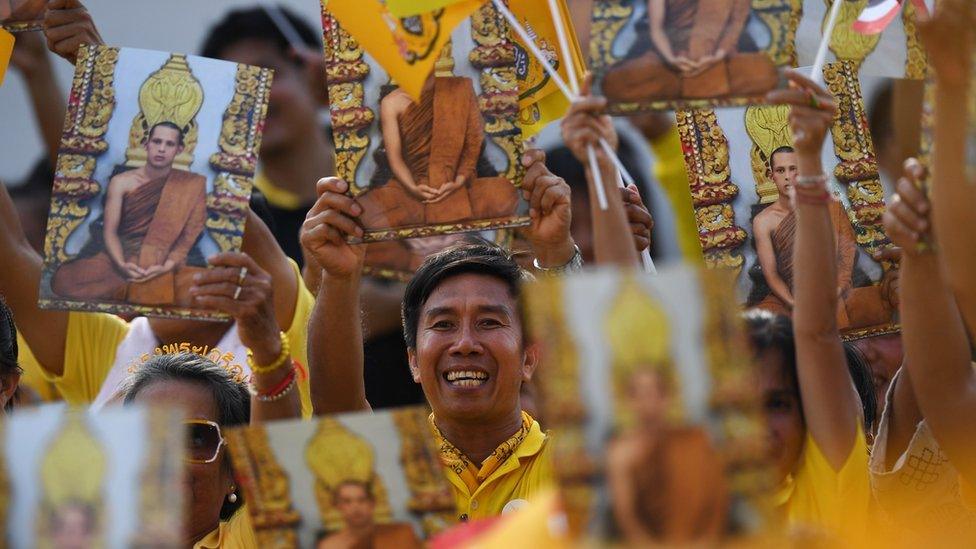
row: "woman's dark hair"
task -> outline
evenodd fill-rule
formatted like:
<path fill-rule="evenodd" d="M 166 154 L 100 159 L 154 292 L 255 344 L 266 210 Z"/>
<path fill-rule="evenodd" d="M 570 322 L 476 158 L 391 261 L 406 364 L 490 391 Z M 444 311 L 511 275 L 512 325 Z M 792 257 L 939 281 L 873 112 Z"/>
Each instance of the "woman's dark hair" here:
<path fill-rule="evenodd" d="M 166 381 L 177 381 L 200 384 L 207 387 L 212 394 L 217 411 L 217 421 L 223 431 L 229 427 L 248 424 L 250 420 L 250 395 L 245 384 L 235 379 L 228 371 L 207 358 L 194 353 L 178 353 L 154 356 L 137 369 L 135 373 L 130 377 L 124 390 L 124 404 L 131 404 L 140 392 L 155 383 Z M 239 493 L 238 501 L 233 504 L 225 500 L 220 515 L 222 521 L 231 517 L 243 503 L 243 499 Z M 230 458 L 228 454 L 224 465 L 230 468 Z"/>
<path fill-rule="evenodd" d="M 853 342 L 844 342 L 844 350 L 849 372 L 862 404 L 865 434 L 873 432 L 876 420 L 877 399 L 872 378 L 870 366 L 866 358 Z"/>
<path fill-rule="evenodd" d="M 13 314 L 6 304 L 2 297 L 0 297 L 0 378 L 5 378 L 8 376 L 20 374 L 22 370 L 19 366 L 18 361 L 18 348 L 16 327 L 14 323 Z M 13 398 L 10 399 L 5 408 L 8 412 L 12 410 L 13 402 Z"/>
<path fill-rule="evenodd" d="M 506 250 L 497 245 L 483 240 L 455 244 L 427 258 L 409 282 L 405 291 L 401 310 L 405 342 L 408 348 L 415 348 L 420 312 L 430 295 L 444 280 L 457 275 L 472 273 L 494 277 L 504 282 L 508 287 L 510 295 L 517 300 L 520 294 L 519 284 L 529 276 Z"/>
<path fill-rule="evenodd" d="M 750 309 L 743 314 L 747 330 L 747 334 L 755 356 L 771 351 L 779 352 L 783 359 L 783 375 L 799 399 L 799 388 L 797 372 L 796 353 L 792 322 L 790 318 L 783 315 L 778 315 L 762 309 Z"/>

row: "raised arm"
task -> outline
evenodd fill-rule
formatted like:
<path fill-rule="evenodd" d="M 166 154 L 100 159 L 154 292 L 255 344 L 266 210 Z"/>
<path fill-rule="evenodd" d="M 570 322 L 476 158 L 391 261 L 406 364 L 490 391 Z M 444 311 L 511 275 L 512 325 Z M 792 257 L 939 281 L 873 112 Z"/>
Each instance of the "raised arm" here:
<path fill-rule="evenodd" d="M 934 69 L 936 85 L 934 143 L 932 158 L 931 194 L 935 232 L 948 280 L 969 329 L 970 337 L 976 341 L 976 248 L 971 240 L 976 231 L 976 193 L 972 192 L 976 182 L 968 179 L 966 171 L 967 124 L 971 102 L 971 57 L 976 37 L 976 7 L 965 0 L 946 0 L 940 3 L 936 15 L 928 22 L 919 26 Z"/>
<path fill-rule="evenodd" d="M 399 121 L 399 116 L 409 104 L 409 99 L 401 98 L 393 94 L 398 92 L 393 92 L 381 101 L 380 110 L 381 126 L 384 146 L 389 164 L 395 178 L 412 194 L 419 200 L 426 200 L 436 198 L 437 194 L 431 189 L 427 187 L 419 187 L 413 177 L 412 173 L 403 156 L 403 146 L 400 134 Z"/>
<path fill-rule="evenodd" d="M 791 310 L 794 306 L 794 298 L 788 286 L 779 273 L 777 266 L 775 251 L 770 234 L 770 228 L 766 218 L 760 214 L 754 219 L 753 228 L 753 233 L 756 245 L 757 256 L 765 279 L 772 293 L 786 304 Z"/>
<path fill-rule="evenodd" d="M 916 161 L 910 160 L 906 167 L 906 176 L 898 182 L 898 195 L 885 215 L 885 225 L 891 238 L 904 246 L 904 255 L 901 265 L 901 316 L 906 366 L 918 406 L 943 450 L 960 473 L 972 483 L 976 485 L 976 425 L 972 420 L 976 415 L 976 372 L 971 364 L 969 340 L 952 291 L 946 283 L 941 261 L 942 253 L 923 243 L 930 240 L 931 226 L 928 220 L 930 205 L 917 184 L 924 171 Z"/>
<path fill-rule="evenodd" d="M 49 161 L 52 168 L 56 166 L 66 109 L 65 100 L 58 85 L 50 57 L 40 33 L 26 32 L 18 36 L 10 62 L 23 76 L 31 101 L 32 109 L 41 136 L 46 148 Z"/>
<path fill-rule="evenodd" d="M 849 373 L 836 319 L 837 299 L 837 257 L 829 205 L 831 200 L 821 162 L 821 151 L 826 134 L 833 122 L 836 106 L 830 94 L 798 72 L 788 72 L 791 88 L 771 92 L 768 97 L 772 103 L 790 105 L 789 119 L 798 156 L 799 175 L 796 187 L 796 208 L 797 226 L 794 250 L 794 331 L 797 355 L 798 378 L 805 421 L 808 431 L 834 469 L 839 471 L 854 448 L 858 426 L 861 421 L 861 405 Z M 820 179 L 806 187 L 800 186 L 800 180 L 805 177 Z"/>
<path fill-rule="evenodd" d="M 0 254 L 4 259 L 5 267 L 0 270 L 0 292 L 4 297 L 15 316 L 18 329 L 25 339 L 41 366 L 52 375 L 62 375 L 64 370 L 64 356 L 68 322 L 68 312 L 43 310 L 37 306 L 38 293 L 42 270 L 42 259 L 28 243 L 20 225 L 18 216 L 4 185 L 0 184 Z"/>
<path fill-rule="evenodd" d="M 346 240 L 347 236 L 362 237 L 363 231 L 355 220 L 362 212 L 362 208 L 351 198 L 344 194 L 348 189 L 347 182 L 337 178 L 324 178 L 317 183 L 319 198 L 308 214 L 301 231 L 302 246 L 322 271 L 323 275 L 308 328 L 308 355 L 313 407 L 318 413 L 326 414 L 370 409 L 365 394 L 363 340 L 359 294 L 362 265 L 365 253 L 365 245 L 350 245 Z"/>
<path fill-rule="evenodd" d="M 91 16 L 80 0 L 49 0 L 44 21 L 44 35 L 50 50 L 73 64 L 76 62 L 78 51 L 82 44 L 97 45 L 104 44 Z"/>
<path fill-rule="evenodd" d="M 651 41 L 665 63 L 682 72 L 691 72 L 697 65 L 684 56 L 677 56 L 673 50 L 665 27 L 667 0 L 648 0 L 648 16 Z"/>

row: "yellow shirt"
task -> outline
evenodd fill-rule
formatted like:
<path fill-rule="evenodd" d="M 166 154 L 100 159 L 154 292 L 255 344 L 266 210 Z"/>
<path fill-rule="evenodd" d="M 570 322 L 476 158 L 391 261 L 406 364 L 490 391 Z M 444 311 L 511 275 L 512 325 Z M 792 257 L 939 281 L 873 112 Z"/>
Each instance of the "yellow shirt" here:
<path fill-rule="evenodd" d="M 853 449 L 840 470 L 835 471 L 808 432 L 797 472 L 787 479 L 777 494 L 775 502 L 786 518 L 787 526 L 792 530 L 807 530 L 812 528 L 844 541 L 851 545 L 856 545 L 865 539 L 870 518 L 871 495 L 866 438 L 859 424 Z"/>
<path fill-rule="evenodd" d="M 193 549 L 249 549 L 258 548 L 253 527 L 245 504 L 227 521 L 221 521 L 218 528 L 212 531 L 197 543 L 193 545 Z"/>
<path fill-rule="evenodd" d="M 62 400 L 61 396 L 54 384 L 46 380 L 44 375 L 36 359 L 25 341 L 19 331 L 17 332 L 18 350 L 18 362 L 23 371 L 19 384 L 22 387 L 26 387 L 34 390 L 43 402 L 48 402 Z"/>
<path fill-rule="evenodd" d="M 302 204 L 302 198 L 298 195 L 287 190 L 275 186 L 261 171 L 255 174 L 253 181 L 254 186 L 263 194 L 270 205 L 278 208 L 291 210 L 300 208 Z"/>
<path fill-rule="evenodd" d="M 86 313 L 70 312 L 65 347 L 64 368 L 62 376 L 54 376 L 43 370 L 31 353 L 23 353 L 21 364 L 25 371 L 38 372 L 43 379 L 53 384 L 67 403 L 74 405 L 86 405 L 94 401 L 115 361 L 117 348 L 127 335 L 129 327 L 128 323 L 114 315 L 102 313 Z M 294 360 L 300 363 L 303 370 L 307 373 L 307 325 L 314 303 L 314 297 L 304 284 L 298 265 L 289 259 L 298 281 L 298 292 L 293 318 L 286 332 Z M 308 418 L 312 416 L 309 382 L 306 375 L 298 384 L 303 417 Z"/>
<path fill-rule="evenodd" d="M 507 504 L 514 500 L 530 501 L 538 494 L 555 485 L 549 437 L 529 415 L 523 412 L 523 429 L 501 445 L 478 468 L 470 463 L 451 443 L 444 439 L 432 421 L 432 429 L 440 452 L 445 474 L 453 488 L 459 520 L 486 518 L 500 515 Z"/>

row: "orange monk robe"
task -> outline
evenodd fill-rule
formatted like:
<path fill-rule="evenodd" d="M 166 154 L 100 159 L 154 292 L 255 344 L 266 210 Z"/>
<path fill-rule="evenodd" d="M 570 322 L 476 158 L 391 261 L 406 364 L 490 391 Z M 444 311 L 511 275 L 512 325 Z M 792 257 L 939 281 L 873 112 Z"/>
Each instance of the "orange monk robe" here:
<path fill-rule="evenodd" d="M 850 221 L 842 204 L 836 200 L 832 200 L 829 206 L 832 223 L 834 227 L 838 281 L 836 287 L 849 290 L 853 283 L 852 276 L 857 250 L 857 243 L 850 225 Z M 793 293 L 794 289 L 793 252 L 796 230 L 796 216 L 794 210 L 784 218 L 773 233 L 772 242 L 776 258 L 777 272 Z M 770 293 L 758 307 L 789 315 L 788 310 L 774 294 Z M 851 324 L 845 303 L 841 300 L 838 305 L 837 319 L 839 328 L 843 329 Z"/>
<path fill-rule="evenodd" d="M 461 77 L 437 77 L 432 88 L 424 92 L 420 102 L 410 105 L 398 118 L 403 157 L 417 185 L 426 185 L 436 189 L 452 182 L 459 176 L 465 177 L 465 184 L 440 202 L 428 205 L 413 197 L 395 177 L 375 188 L 371 187 L 356 198 L 365 211 L 360 218 L 366 231 L 416 227 L 476 220 L 509 217 L 515 214 L 518 198 L 517 191 L 509 180 L 503 177 L 478 178 L 476 169 L 484 140 L 484 124 L 471 81 Z"/>
<path fill-rule="evenodd" d="M 343 531 L 323 539 L 318 545 L 316 549 L 419 549 L 424 546 L 417 537 L 411 525 L 404 523 L 395 523 L 391 524 L 382 524 L 374 526 L 371 536 L 352 542 L 343 538 Z"/>
<path fill-rule="evenodd" d="M 775 87 L 779 79 L 776 67 L 766 54 L 760 52 L 738 53 L 739 41 L 747 23 L 751 8 L 751 0 L 649 0 L 666 2 L 664 28 L 674 56 L 684 56 L 694 61 L 714 53 L 720 49 L 726 52 L 725 59 L 716 63 L 700 74 L 687 77 L 665 63 L 654 48 L 637 57 L 628 59 L 612 68 L 603 79 L 602 92 L 612 102 L 639 102 L 660 100 L 718 98 L 733 95 L 755 95 L 767 92 Z"/>
<path fill-rule="evenodd" d="M 56 294 L 70 299 L 119 301 L 143 305 L 172 305 L 189 306 L 191 302 L 188 292 L 192 276 L 203 269 L 183 265 L 187 255 L 202 232 L 206 219 L 206 180 L 203 176 L 174 168 L 168 176 L 147 182 L 124 196 L 118 230 L 125 260 L 144 268 L 162 264 L 171 259 L 177 266 L 174 270 L 144 282 L 130 283 L 107 254 L 101 234 L 96 234 L 77 257 L 61 265 L 52 277 L 52 290 Z"/>

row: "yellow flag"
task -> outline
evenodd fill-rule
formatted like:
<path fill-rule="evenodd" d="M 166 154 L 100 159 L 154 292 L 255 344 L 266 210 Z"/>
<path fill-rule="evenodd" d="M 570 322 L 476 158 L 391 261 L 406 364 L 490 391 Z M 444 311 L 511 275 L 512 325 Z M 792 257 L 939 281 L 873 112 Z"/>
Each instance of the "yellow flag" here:
<path fill-rule="evenodd" d="M 2 85 L 8 64 L 12 53 L 15 40 L 12 34 L 0 28 L 0 85 Z"/>
<path fill-rule="evenodd" d="M 464 3 L 468 0 L 385 0 L 390 13 L 397 17 L 405 18 L 411 16 L 430 12 L 456 4 Z"/>
<path fill-rule="evenodd" d="M 545 70 L 539 60 L 533 55 L 514 31 L 511 35 L 516 44 L 516 70 L 519 86 L 520 122 L 524 139 L 534 135 L 551 122 L 563 117 L 569 108 L 570 102 Z M 564 0 L 557 0 L 560 19 L 566 32 L 572 59 L 563 60 L 554 23 L 546 0 L 511 0 L 509 8 L 539 48 L 555 65 L 558 73 L 566 83 L 570 82 L 568 66 L 572 62 L 577 78 L 582 78 L 586 70 L 578 40 Z"/>
<path fill-rule="evenodd" d="M 481 0 L 466 0 L 454 2 L 449 6 L 409 17 L 399 18 L 392 14 L 383 0 L 329 0 L 326 9 L 335 19 L 387 73 L 406 92 L 418 102 L 424 82 L 433 70 L 439 54 L 450 39 L 453 29 L 481 5 Z"/>

